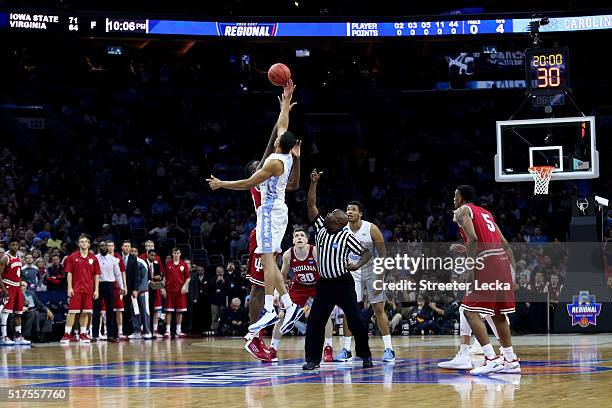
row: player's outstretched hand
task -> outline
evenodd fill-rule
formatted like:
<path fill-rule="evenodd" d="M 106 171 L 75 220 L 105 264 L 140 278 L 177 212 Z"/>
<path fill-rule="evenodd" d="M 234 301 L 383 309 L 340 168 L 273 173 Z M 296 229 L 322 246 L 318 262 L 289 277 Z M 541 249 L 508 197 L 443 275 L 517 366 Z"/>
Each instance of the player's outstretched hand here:
<path fill-rule="evenodd" d="M 206 179 L 206 180 L 209 184 L 209 185 L 212 190 L 216 190 L 222 187 L 222 181 L 211 175 L 209 179 Z"/>
<path fill-rule="evenodd" d="M 294 84 L 292 79 L 288 79 L 290 80 L 283 86 L 283 99 L 288 98 L 286 97 L 291 98 L 292 95 L 296 87 Z"/>
<path fill-rule="evenodd" d="M 281 97 L 277 97 L 279 102 L 280 108 L 282 111 L 284 100 L 285 100 L 285 96 L 284 95 Z M 298 103 L 296 102 L 292 102 L 289 106 L 289 111 L 291 111 L 293 107 Z M 292 96 L 287 97 L 290 99 L 291 97 Z"/>
<path fill-rule="evenodd" d="M 311 181 L 312 183 L 316 183 L 319 181 L 320 177 L 323 172 L 319 172 L 315 169 L 312 170 L 310 177 L 311 177 Z"/>
<path fill-rule="evenodd" d="M 291 154 L 296 158 L 300 158 L 301 152 L 301 140 L 297 140 L 295 145 L 291 150 Z"/>

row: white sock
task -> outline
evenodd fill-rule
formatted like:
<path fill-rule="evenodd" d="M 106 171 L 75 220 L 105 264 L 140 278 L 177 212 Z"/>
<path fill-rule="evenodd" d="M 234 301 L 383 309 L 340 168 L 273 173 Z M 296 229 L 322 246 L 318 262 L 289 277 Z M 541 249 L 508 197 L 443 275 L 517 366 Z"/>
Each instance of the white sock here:
<path fill-rule="evenodd" d="M 329 346 L 332 347 L 333 345 L 333 340 L 330 336 L 329 338 L 325 338 L 325 346 Z"/>
<path fill-rule="evenodd" d="M 118 325 L 118 334 L 119 336 L 123 336 L 123 332 L 122 325 Z"/>
<path fill-rule="evenodd" d="M 393 350 L 391 335 L 389 334 L 390 335 L 386 335 L 382 336 L 382 337 L 384 344 L 385 349 L 389 349 Z"/>
<path fill-rule="evenodd" d="M 513 350 L 513 347 L 511 346 L 506 348 L 502 347 L 501 350 L 502 354 L 507 361 L 512 361 L 516 359 L 516 355 Z"/>
<path fill-rule="evenodd" d="M 80 330 L 80 334 L 86 334 L 87 332 L 87 328 L 85 328 L 81 327 Z"/>
<path fill-rule="evenodd" d="M 279 349 L 280 341 L 280 339 L 278 339 L 272 338 L 271 343 L 271 347 L 277 350 Z"/>
<path fill-rule="evenodd" d="M 16 334 L 17 334 L 21 335 L 21 331 L 22 327 L 20 324 L 19 326 L 15 326 L 15 330 Z"/>
<path fill-rule="evenodd" d="M 282 303 L 285 308 L 291 307 L 293 304 L 293 303 L 288 293 L 287 293 L 283 295 L 282 294 L 281 299 Z"/>
<path fill-rule="evenodd" d="M 176 324 L 176 333 L 178 334 L 182 333 L 181 328 L 181 324 Z"/>
<path fill-rule="evenodd" d="M 274 309 L 274 305 L 273 307 L 274 301 L 274 296 L 272 295 L 265 295 L 265 300 L 264 307 L 266 311 L 273 311 Z"/>
<path fill-rule="evenodd" d="M 345 336 L 344 339 L 344 348 L 349 351 L 351 351 L 352 336 Z"/>
<path fill-rule="evenodd" d="M 497 356 L 496 355 L 492 346 L 490 342 L 489 344 L 482 346 L 482 349 L 484 353 L 485 357 L 486 357 L 489 359 L 493 359 Z"/>
<path fill-rule="evenodd" d="M 67 325 L 65 327 L 65 334 L 70 334 L 71 332 L 72 327 Z"/>
<path fill-rule="evenodd" d="M 156 332 L 157 332 L 158 328 L 158 322 L 154 322 L 153 325 L 153 331 Z"/>
<path fill-rule="evenodd" d="M 0 314 L 1 328 L 1 334 L 3 338 L 6 337 L 7 337 L 7 323 L 9 315 L 9 313 L 4 312 Z"/>
<path fill-rule="evenodd" d="M 459 353 L 461 354 L 465 354 L 465 355 L 469 354 L 469 346 L 465 344 L 461 344 L 460 347 Z"/>
<path fill-rule="evenodd" d="M 480 347 L 481 346 L 477 339 L 474 336 L 474 341 L 473 345 L 476 347 Z"/>

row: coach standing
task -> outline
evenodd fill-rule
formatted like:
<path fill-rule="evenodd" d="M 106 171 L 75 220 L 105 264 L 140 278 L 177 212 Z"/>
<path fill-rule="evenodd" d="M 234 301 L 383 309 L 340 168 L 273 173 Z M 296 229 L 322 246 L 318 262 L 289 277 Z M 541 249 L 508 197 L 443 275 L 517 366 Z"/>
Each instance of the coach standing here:
<path fill-rule="evenodd" d="M 114 313 L 115 284 L 116 282 L 124 295 L 125 288 L 119 265 L 119 261 L 114 255 L 108 253 L 107 242 L 101 241 L 99 244 L 99 253 L 95 256 L 97 257 L 101 272 L 99 280 L 99 297 L 94 302 L 92 329 L 93 339 L 97 340 L 99 336 L 101 305 L 103 300 L 106 307 L 107 325 L 107 339 L 112 342 L 117 336 L 117 331 Z"/>
<path fill-rule="evenodd" d="M 363 358 L 363 367 L 368 368 L 373 366 L 370 349 L 368 343 L 368 334 L 367 327 L 358 305 L 352 276 L 349 272 L 360 268 L 370 260 L 372 256 L 371 252 L 366 248 L 349 232 L 342 229 L 348 222 L 348 217 L 344 211 L 336 209 L 322 218 L 316 206 L 316 186 L 321 174 L 315 170 L 311 173 L 311 182 L 307 202 L 309 221 L 314 223 L 317 252 L 317 261 L 321 278 L 317 284 L 317 293 L 312 306 L 307 325 L 305 348 L 305 359 L 304 370 L 312 370 L 319 367 L 324 340 L 324 331 L 325 325 L 335 305 L 340 306 L 343 310 L 350 329 L 354 334 L 356 346 L 356 356 Z M 351 252 L 360 256 L 360 260 L 355 264 L 348 264 L 348 256 Z"/>

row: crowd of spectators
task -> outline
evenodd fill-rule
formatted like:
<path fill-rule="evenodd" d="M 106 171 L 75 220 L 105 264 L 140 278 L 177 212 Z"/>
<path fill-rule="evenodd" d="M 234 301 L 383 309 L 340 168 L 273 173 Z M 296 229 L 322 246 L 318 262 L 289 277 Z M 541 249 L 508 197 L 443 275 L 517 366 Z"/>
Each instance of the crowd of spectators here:
<path fill-rule="evenodd" d="M 144 54 L 113 59 L 55 48 L 62 58 L 52 58 L 42 44 L 22 43 L 3 48 L 6 59 L 0 87 L 5 102 L 44 105 L 47 113 L 45 130 L 16 129 L 4 134 L 0 148 L 0 246 L 15 235 L 20 241 L 19 253 L 24 258 L 23 279 L 30 291 L 66 292 L 66 280 L 60 261 L 75 248 L 75 240 L 83 231 L 94 235 L 94 241 L 131 239 L 140 248 L 145 239 L 154 239 L 162 256 L 177 245 L 192 262 L 192 286 L 190 294 L 193 330 L 199 333 L 236 333 L 244 330 L 244 308 L 248 306 L 249 282 L 245 279 L 248 236 L 256 221 L 251 199 L 246 192 L 210 192 L 203 181 L 210 173 L 222 179 L 243 177 L 243 164 L 260 156 L 277 113 L 275 98 L 255 60 L 246 67 L 236 52 L 215 63 L 205 63 L 201 55 L 177 57 Z M 574 195 L 585 183 L 553 182 L 551 196 L 534 200 L 531 184 L 495 184 L 491 159 L 495 151 L 494 122 L 502 112 L 510 112 L 522 96 L 511 91 L 409 94 L 388 92 L 397 72 L 391 68 L 392 59 L 372 55 L 357 61 L 331 61 L 336 64 L 326 86 L 314 77 L 327 67 L 324 61 L 311 62 L 313 70 L 296 73 L 298 109 L 292 115 L 292 128 L 304 139 L 302 166 L 323 169 L 321 208 L 343 207 L 350 199 L 361 199 L 366 205 L 365 218 L 377 224 L 388 243 L 448 242 L 457 240 L 458 228 L 452 221 L 452 198 L 456 184 L 474 184 L 481 204 L 493 213 L 502 232 L 511 242 L 527 244 L 530 249 L 517 257 L 517 292 L 547 293 L 552 301 L 557 300 L 565 278 L 563 262 L 553 262 L 548 254 L 537 253 L 540 243 L 566 241 Z M 398 333 L 407 321 L 411 332 L 453 333 L 459 294 L 390 293 L 388 311 Z M 305 186 L 296 192 L 287 195 L 290 217 L 288 231 L 305 224 Z M 610 191 L 609 162 L 602 161 L 602 178 L 596 182 L 600 191 Z M 603 225 L 607 239 L 612 239 L 612 212 L 608 213 Z M 523 318 L 517 324 L 525 331 L 542 330 Z M 516 315 L 529 314 L 530 302 L 524 302 Z M 462 279 L 459 275 L 443 279 Z"/>

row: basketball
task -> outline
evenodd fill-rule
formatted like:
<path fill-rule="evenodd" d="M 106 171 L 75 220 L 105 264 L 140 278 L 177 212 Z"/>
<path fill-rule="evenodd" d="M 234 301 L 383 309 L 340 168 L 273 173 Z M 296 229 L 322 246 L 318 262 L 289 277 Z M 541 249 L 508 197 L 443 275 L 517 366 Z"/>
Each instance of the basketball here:
<path fill-rule="evenodd" d="M 276 86 L 284 86 L 291 78 L 291 72 L 289 68 L 285 64 L 281 63 L 276 63 L 270 67 L 268 71 L 268 77 L 271 83 Z"/>

